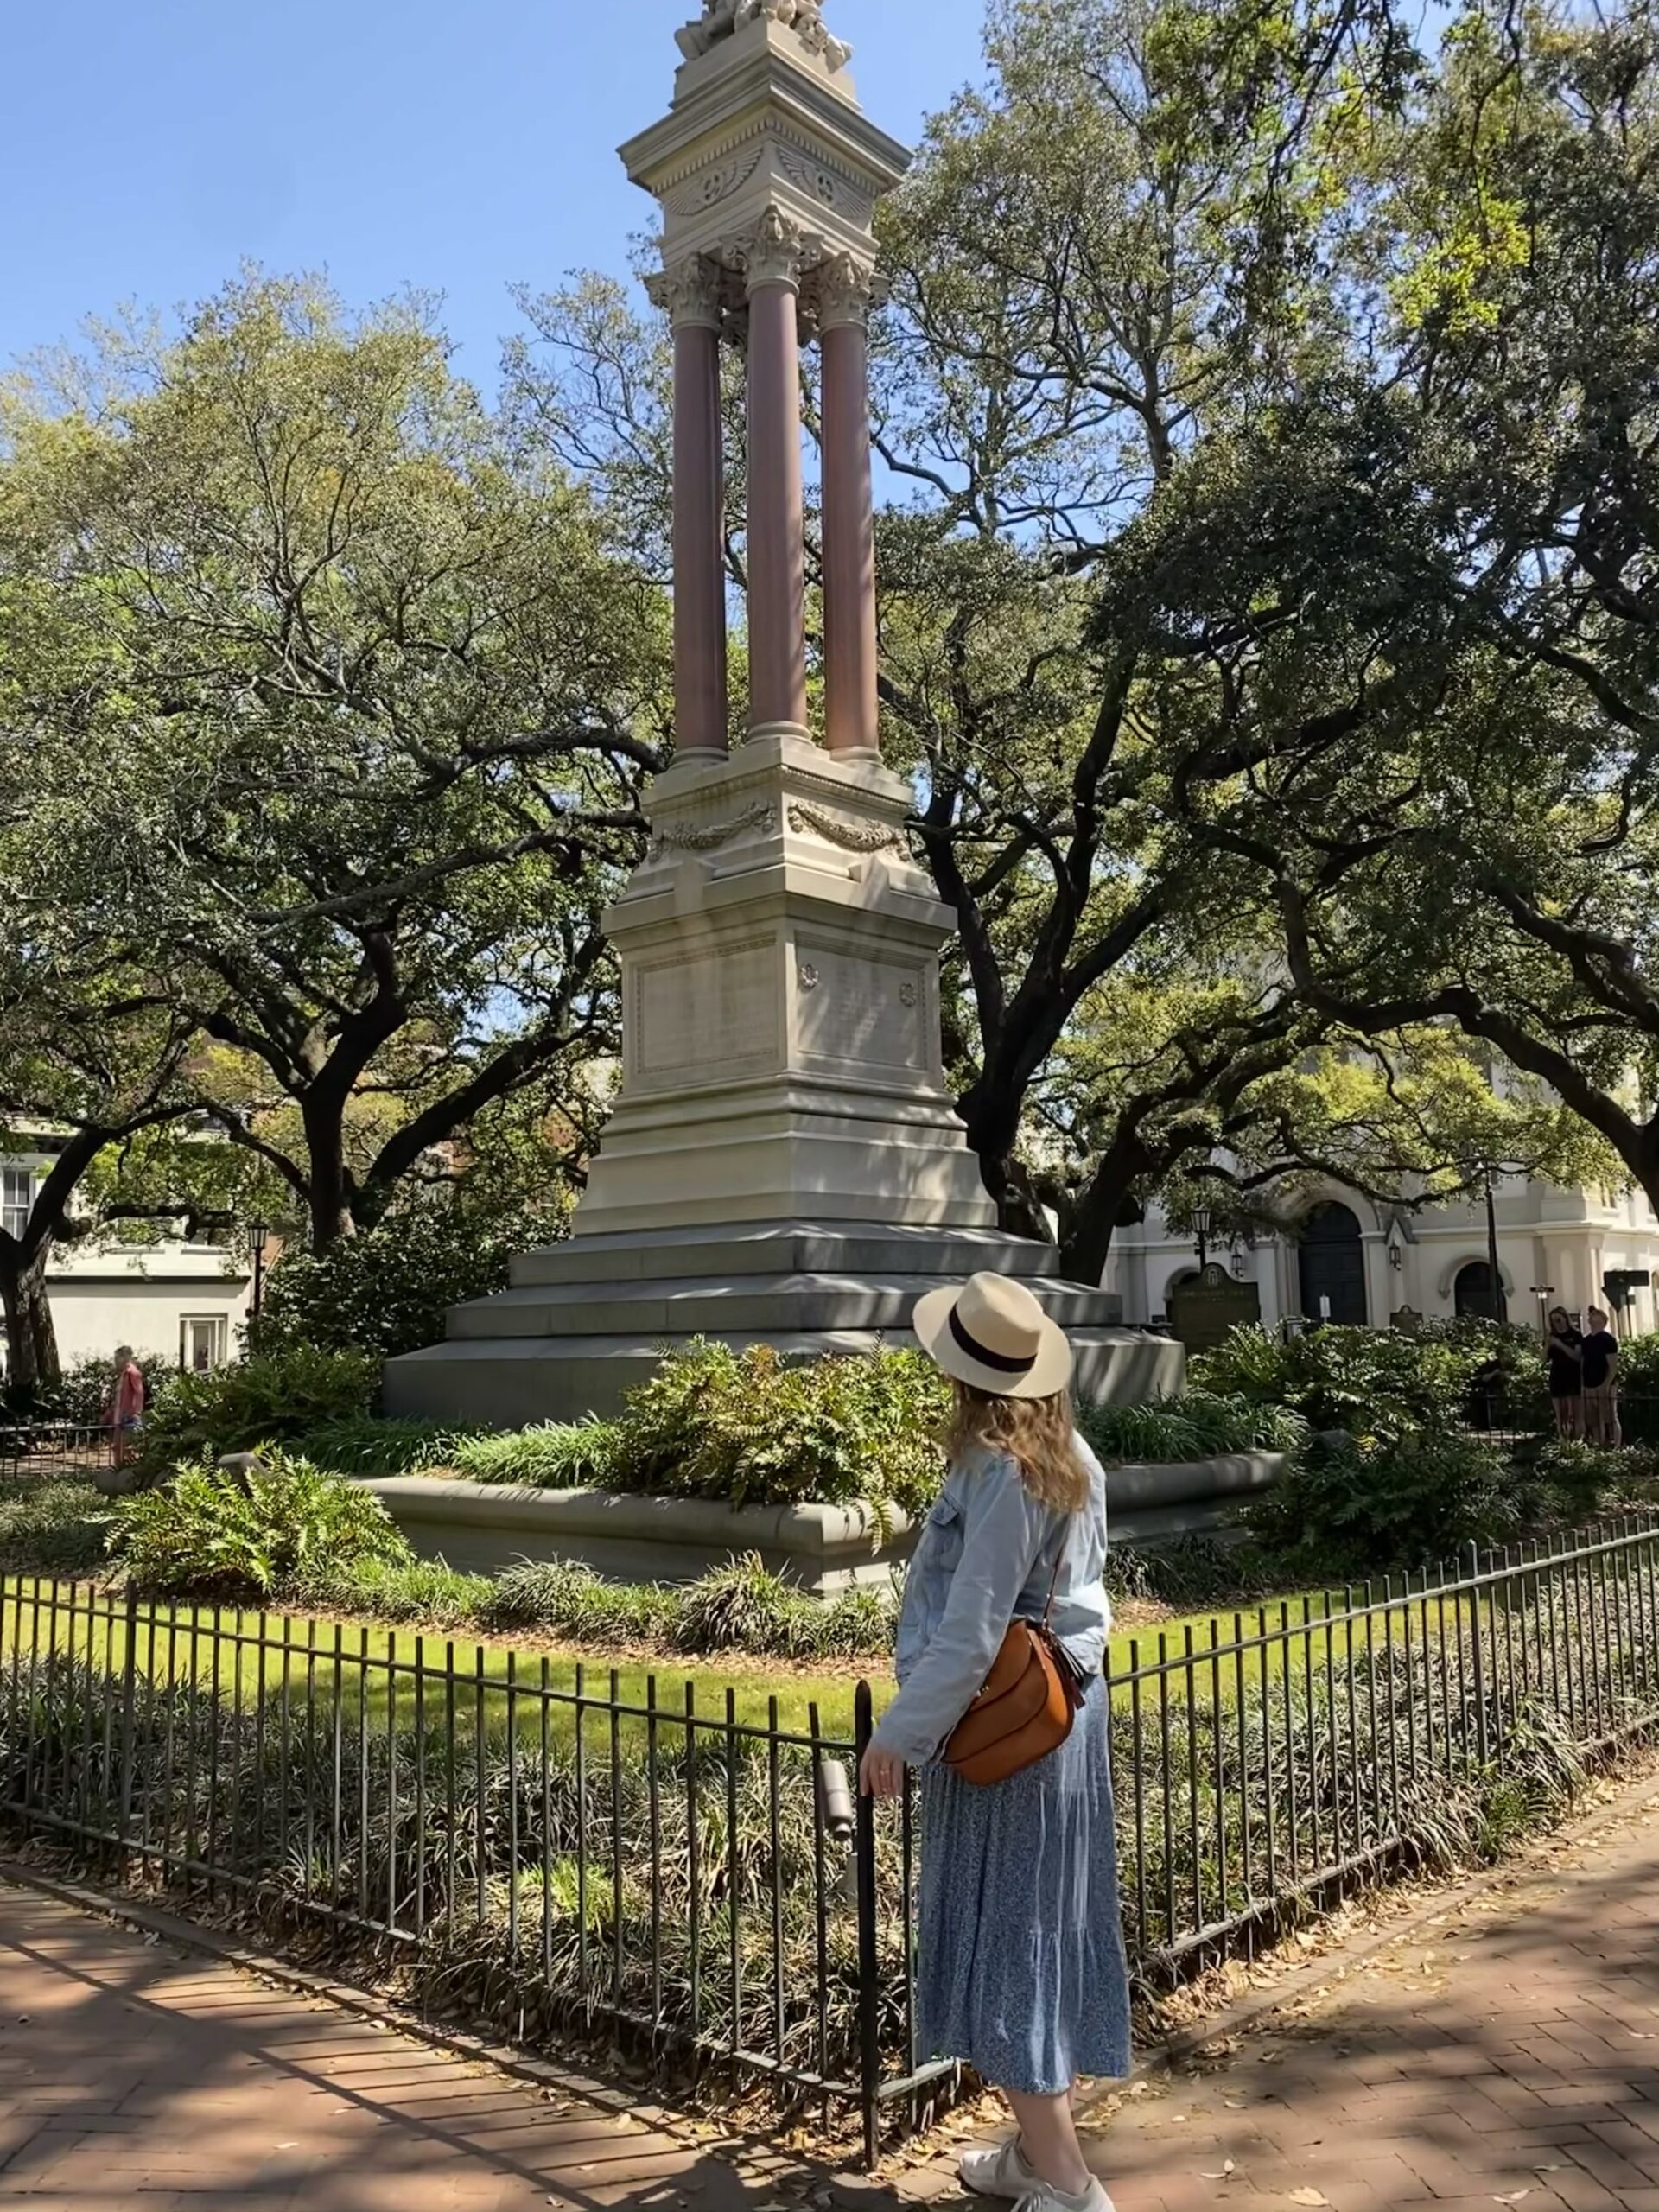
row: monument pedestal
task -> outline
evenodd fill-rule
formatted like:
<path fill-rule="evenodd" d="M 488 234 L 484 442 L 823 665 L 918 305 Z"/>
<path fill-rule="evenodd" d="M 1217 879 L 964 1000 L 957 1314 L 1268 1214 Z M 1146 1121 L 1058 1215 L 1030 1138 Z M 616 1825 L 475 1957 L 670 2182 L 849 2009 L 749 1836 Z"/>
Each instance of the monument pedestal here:
<path fill-rule="evenodd" d="M 1119 1301 L 1097 1288 L 1063 1283 L 1053 1249 L 1001 1234 L 947 1090 L 939 1054 L 938 953 L 951 923 L 908 855 L 909 787 L 874 761 L 827 755 L 797 732 L 757 736 L 728 760 L 677 762 L 653 787 L 650 855 L 607 922 L 623 969 L 625 1056 L 620 1091 L 569 1243 L 517 1259 L 509 1290 L 454 1312 L 444 1344 L 390 1363 L 385 1392 L 391 1414 L 503 1426 L 613 1410 L 669 1349 L 704 1335 L 803 1356 L 905 1343 L 916 1300 L 941 1281 L 988 1269 L 1024 1278 L 1078 1344 L 1078 1389 L 1091 1397 L 1135 1400 L 1180 1387 L 1179 1349 L 1118 1328 Z"/>
<path fill-rule="evenodd" d="M 912 804 L 909 786 L 875 761 L 830 754 L 800 732 L 758 734 L 727 760 L 677 762 L 652 789 L 651 853 L 605 924 L 623 969 L 624 1062 L 620 1094 L 575 1225 L 576 1237 L 746 1221 L 871 1219 L 945 1227 L 992 1228 L 995 1218 L 946 1089 L 939 1051 L 938 955 L 952 922 L 911 858 L 905 824 Z"/>

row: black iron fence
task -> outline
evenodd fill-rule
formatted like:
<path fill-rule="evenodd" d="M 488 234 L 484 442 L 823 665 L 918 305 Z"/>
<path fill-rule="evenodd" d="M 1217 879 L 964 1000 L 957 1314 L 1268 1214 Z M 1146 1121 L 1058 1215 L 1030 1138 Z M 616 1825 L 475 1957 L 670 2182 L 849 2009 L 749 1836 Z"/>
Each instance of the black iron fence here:
<path fill-rule="evenodd" d="M 114 1433 L 107 1424 L 68 1423 L 0 1415 L 0 1480 L 87 1478 L 111 1463 L 115 1449 Z"/>
<path fill-rule="evenodd" d="M 1523 1391 L 1476 1387 L 1470 1394 L 1465 1411 L 1465 1425 L 1476 1433 L 1522 1457 L 1563 1435 L 1609 1448 L 1659 1445 L 1659 1398 L 1647 1392 L 1616 1391 L 1610 1398 L 1580 1397 L 1566 1401 L 1560 1414 L 1541 1384 L 1537 1389 Z"/>
<path fill-rule="evenodd" d="M 425 1638 L 228 1611 L 157 1607 L 101 1589 L 0 1578 L 0 1818 L 105 1869 L 257 1920 L 282 1942 L 353 1948 L 423 2003 L 533 2041 L 577 2031 L 622 2036 L 683 2082 L 755 2091 L 861 2125 L 868 2150 L 952 2093 L 956 2070 L 920 2048 L 915 2008 L 916 1805 L 855 1808 L 848 1791 L 874 1706 L 859 1685 L 852 1729 L 783 1725 L 775 1697 L 752 1712 L 734 1692 L 707 1711 L 690 1686 L 677 1694 Z M 1570 1790 L 1586 1762 L 1659 1719 L 1659 1522 L 1641 1522 L 1468 1559 L 1455 1567 L 1118 1642 L 1107 1673 L 1127 1948 L 1141 1988 L 1151 1990 L 1252 1945 L 1355 1884 L 1428 1859 L 1485 1851 Z"/>

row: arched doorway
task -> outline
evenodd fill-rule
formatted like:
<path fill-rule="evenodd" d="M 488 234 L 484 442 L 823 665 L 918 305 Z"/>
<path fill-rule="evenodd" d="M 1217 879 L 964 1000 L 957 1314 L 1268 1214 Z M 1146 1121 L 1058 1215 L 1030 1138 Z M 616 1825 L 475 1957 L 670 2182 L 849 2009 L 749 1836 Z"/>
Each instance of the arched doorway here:
<path fill-rule="evenodd" d="M 1301 1310 L 1305 1319 L 1316 1323 L 1325 1319 L 1341 1325 L 1365 1326 L 1369 1319 L 1361 1225 L 1351 1208 L 1331 1201 L 1314 1209 L 1302 1226 L 1300 1249 Z"/>
<path fill-rule="evenodd" d="M 1471 1318 L 1491 1321 L 1503 1321 L 1504 1315 L 1502 1286 L 1495 1287 L 1489 1262 L 1471 1262 L 1459 1270 L 1453 1284 L 1454 1310 L 1459 1319 Z"/>

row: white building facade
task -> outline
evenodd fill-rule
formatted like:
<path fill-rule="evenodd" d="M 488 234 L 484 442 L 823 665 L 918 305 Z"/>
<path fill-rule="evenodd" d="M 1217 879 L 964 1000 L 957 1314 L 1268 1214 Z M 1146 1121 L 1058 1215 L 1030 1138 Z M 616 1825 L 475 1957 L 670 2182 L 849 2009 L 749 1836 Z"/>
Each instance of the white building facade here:
<path fill-rule="evenodd" d="M 238 1331 L 247 1317 L 251 1301 L 252 1279 L 244 1254 L 207 1243 L 171 1236 L 140 1246 L 98 1239 L 58 1248 L 48 1267 L 48 1290 L 61 1364 L 66 1370 L 86 1359 L 108 1357 L 120 1344 L 196 1371 L 206 1371 L 240 1355 Z M 26 1223 L 40 1179 L 50 1170 L 50 1154 L 43 1152 L 10 1156 L 0 1164 L 0 1224 L 16 1235 Z M 5 1358 L 3 1334 L 0 1332 L 0 1371 Z"/>
<path fill-rule="evenodd" d="M 1294 1234 L 1220 1241 L 1207 1256 L 1257 1289 L 1264 1327 L 1322 1319 L 1383 1329 L 1402 1310 L 1432 1319 L 1491 1313 L 1488 1214 L 1484 1192 L 1465 1204 L 1434 1205 L 1418 1212 L 1384 1208 L 1334 1183 L 1306 1194 Z M 1510 1322 L 1531 1325 L 1547 1304 L 1560 1304 L 1576 1315 L 1609 1301 L 1603 1285 L 1610 1274 L 1644 1274 L 1659 1279 L 1659 1222 L 1644 1194 L 1604 1189 L 1564 1189 L 1533 1178 L 1495 1179 L 1492 1198 L 1504 1309 Z M 1127 1319 L 1156 1323 L 1166 1319 L 1170 1289 L 1198 1269 L 1194 1241 L 1153 1211 L 1144 1223 L 1118 1230 L 1104 1278 L 1121 1294 Z M 1659 1307 L 1652 1284 L 1630 1290 L 1622 1324 L 1627 1334 L 1646 1333 L 1659 1327 Z"/>

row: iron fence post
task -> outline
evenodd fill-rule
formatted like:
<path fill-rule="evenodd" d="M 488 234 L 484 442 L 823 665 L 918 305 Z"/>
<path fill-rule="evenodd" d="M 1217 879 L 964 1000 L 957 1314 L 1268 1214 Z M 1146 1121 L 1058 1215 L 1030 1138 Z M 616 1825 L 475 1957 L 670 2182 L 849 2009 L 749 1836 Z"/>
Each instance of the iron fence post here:
<path fill-rule="evenodd" d="M 879 1960 L 874 1803 L 857 1783 L 855 1847 L 859 1964 L 860 2088 L 866 2165 L 873 2170 L 880 2153 L 880 2085 Z M 855 1741 L 860 1772 L 873 1732 L 873 1700 L 869 1683 L 861 1680 L 856 1688 Z"/>
<path fill-rule="evenodd" d="M 1477 1757 L 1484 1768 L 1490 1756 L 1484 1643 L 1482 1631 L 1479 1549 L 1472 1541 L 1468 1547 L 1471 1655 L 1475 1711 Z"/>
<path fill-rule="evenodd" d="M 121 1744 L 120 1840 L 124 1853 L 129 1845 L 136 1778 L 136 1706 L 138 1598 L 136 1591 L 130 1584 L 125 1595 L 123 1665 Z"/>

